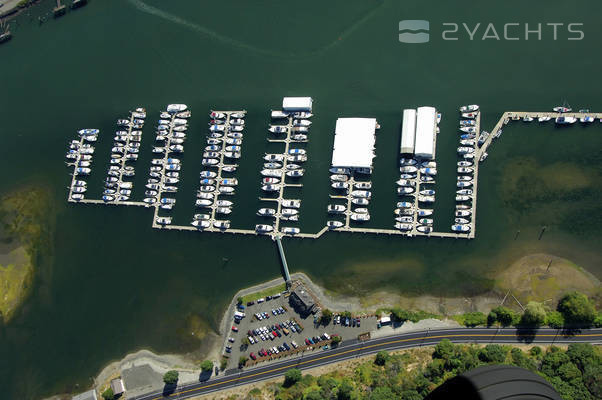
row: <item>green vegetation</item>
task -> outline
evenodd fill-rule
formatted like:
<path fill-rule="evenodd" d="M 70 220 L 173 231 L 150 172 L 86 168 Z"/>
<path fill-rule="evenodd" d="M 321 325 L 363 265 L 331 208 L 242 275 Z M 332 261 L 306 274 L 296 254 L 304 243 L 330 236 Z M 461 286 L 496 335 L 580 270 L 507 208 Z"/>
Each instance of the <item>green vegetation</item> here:
<path fill-rule="evenodd" d="M 106 400 L 114 400 L 115 397 L 114 394 L 113 390 L 109 387 L 109 388 L 105 390 L 102 394 L 103 399 Z"/>
<path fill-rule="evenodd" d="M 563 316 L 566 323 L 573 325 L 580 325 L 591 326 L 594 322 L 597 316 L 595 308 L 591 301 L 584 294 L 577 292 L 571 292 L 562 297 L 558 305 L 558 310 Z"/>
<path fill-rule="evenodd" d="M 163 380 L 166 385 L 172 385 L 176 384 L 179 378 L 179 374 L 178 371 L 173 370 L 169 370 L 164 374 L 163 379 Z"/>
<path fill-rule="evenodd" d="M 403 309 L 397 307 L 391 309 L 392 318 L 400 322 L 410 321 L 413 322 L 417 322 L 423 319 L 432 318 L 440 318 L 440 316 L 438 315 L 419 310 L 417 311 L 411 311 Z"/>
<path fill-rule="evenodd" d="M 329 311 L 331 310 L 325 308 L 325 309 L 322 310 L 322 314 L 320 318 L 320 324 L 321 322 L 324 326 L 325 325 L 329 324 L 332 319 L 333 315 L 332 311 Z"/>
<path fill-rule="evenodd" d="M 298 369 L 294 368 L 289 370 L 285 373 L 284 385 L 285 387 L 289 387 L 300 381 L 302 377 L 302 372 Z"/>
<path fill-rule="evenodd" d="M 474 345 L 456 345 L 447 340 L 442 340 L 432 352 L 426 349 L 406 351 L 400 354 L 390 354 L 380 351 L 372 361 L 365 361 L 353 367 L 351 371 L 338 369 L 333 372 L 317 377 L 309 375 L 302 376 L 301 371 L 293 368 L 287 372 L 282 386 L 270 385 L 261 393 L 266 397 L 281 400 L 303 399 L 308 400 L 337 400 L 341 399 L 368 400 L 386 400 L 390 399 L 417 400 L 423 399 L 445 380 L 480 366 L 500 363 L 518 366 L 539 374 L 551 383 L 565 400 L 591 400 L 602 397 L 602 354 L 600 349 L 589 344 L 571 344 L 566 351 L 553 346 L 543 352 L 541 348 L 536 346 L 525 352 L 518 348 L 493 344 L 482 347 Z"/>
<path fill-rule="evenodd" d="M 334 347 L 338 346 L 338 345 L 342 340 L 341 336 L 337 335 L 331 337 L 331 343 L 333 346 Z"/>
<path fill-rule="evenodd" d="M 228 359 L 227 357 L 222 357 L 220 361 L 220 368 L 222 371 L 226 369 L 227 365 Z"/>
<path fill-rule="evenodd" d="M 556 311 L 551 311 L 547 313 L 546 318 L 546 325 L 550 326 L 550 327 L 558 329 L 563 327 L 565 323 L 563 315 L 560 312 Z"/>
<path fill-rule="evenodd" d="M 492 309 L 488 315 L 487 320 L 488 325 L 493 325 L 497 323 L 504 326 L 516 325 L 520 320 L 520 316 L 514 311 L 508 308 L 501 306 Z"/>
<path fill-rule="evenodd" d="M 486 325 L 487 321 L 487 316 L 481 312 L 469 312 L 453 317 L 457 322 L 468 327 L 473 327 L 482 325 Z"/>
<path fill-rule="evenodd" d="M 213 370 L 213 362 L 209 360 L 204 360 L 200 365 L 202 371 L 205 372 L 209 372 Z"/>
<path fill-rule="evenodd" d="M 521 318 L 521 324 L 523 325 L 532 326 L 536 327 L 542 325 L 546 322 L 546 310 L 543 304 L 535 301 L 530 301 L 527 305 L 523 314 Z"/>
<path fill-rule="evenodd" d="M 20 0 L 17 4 L 18 7 L 20 8 L 24 8 L 29 6 L 33 4 L 34 4 L 35 0 Z"/>
<path fill-rule="evenodd" d="M 275 294 L 280 293 L 286 290 L 286 284 L 284 283 L 279 285 L 268 288 L 264 290 L 246 295 L 242 297 L 242 301 L 241 303 L 245 304 L 250 301 L 254 301 L 261 298 L 265 298 L 266 296 L 270 296 Z"/>
<path fill-rule="evenodd" d="M 246 356 L 240 356 L 238 365 L 240 369 L 241 368 L 245 366 L 248 359 Z"/>

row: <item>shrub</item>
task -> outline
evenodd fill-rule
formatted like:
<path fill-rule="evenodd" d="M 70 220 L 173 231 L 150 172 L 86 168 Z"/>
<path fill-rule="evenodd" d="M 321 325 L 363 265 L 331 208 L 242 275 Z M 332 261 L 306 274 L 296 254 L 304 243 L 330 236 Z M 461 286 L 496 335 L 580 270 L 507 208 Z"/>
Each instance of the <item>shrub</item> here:
<path fill-rule="evenodd" d="M 597 316 L 594 306 L 584 294 L 577 292 L 572 292 L 565 295 L 560 301 L 558 305 L 558 311 L 562 313 L 566 322 L 571 324 L 584 325 L 588 326 L 593 324 Z"/>
<path fill-rule="evenodd" d="M 170 370 L 165 373 L 163 377 L 163 380 L 165 384 L 170 385 L 176 384 L 179 378 L 179 374 L 178 371 L 172 370 Z"/>
<path fill-rule="evenodd" d="M 468 327 L 472 327 L 480 325 L 484 325 L 487 321 L 487 317 L 483 313 L 479 312 L 471 312 L 463 314 L 462 318 L 463 320 L 463 324 Z"/>
<path fill-rule="evenodd" d="M 376 356 L 374 362 L 375 364 L 380 366 L 384 366 L 389 358 L 389 356 L 388 352 L 384 351 L 379 351 Z"/>
<path fill-rule="evenodd" d="M 284 385 L 285 387 L 289 387 L 293 385 L 298 382 L 302 378 L 302 374 L 300 370 L 296 368 L 293 368 L 288 370 L 285 374 Z"/>
<path fill-rule="evenodd" d="M 534 326 L 539 326 L 543 324 L 546 320 L 546 312 L 543 304 L 535 301 L 530 301 L 527 305 L 525 309 L 524 313 L 521 319 L 521 323 L 525 325 Z"/>
<path fill-rule="evenodd" d="M 563 327 L 564 325 L 564 318 L 562 314 L 560 312 L 556 311 L 552 311 L 546 314 L 546 325 L 547 325 L 553 328 L 559 329 Z"/>
<path fill-rule="evenodd" d="M 202 362 L 200 366 L 202 371 L 205 372 L 209 372 L 213 370 L 213 362 L 209 360 L 206 360 Z"/>
<path fill-rule="evenodd" d="M 487 321 L 490 326 L 498 322 L 503 326 L 509 326 L 515 324 L 519 321 L 519 317 L 517 313 L 510 309 L 502 306 L 499 306 L 493 309 L 492 309 L 488 316 Z"/>
<path fill-rule="evenodd" d="M 115 397 L 114 394 L 113 390 L 109 387 L 109 388 L 105 390 L 102 394 L 103 399 L 106 400 L 114 400 Z"/>

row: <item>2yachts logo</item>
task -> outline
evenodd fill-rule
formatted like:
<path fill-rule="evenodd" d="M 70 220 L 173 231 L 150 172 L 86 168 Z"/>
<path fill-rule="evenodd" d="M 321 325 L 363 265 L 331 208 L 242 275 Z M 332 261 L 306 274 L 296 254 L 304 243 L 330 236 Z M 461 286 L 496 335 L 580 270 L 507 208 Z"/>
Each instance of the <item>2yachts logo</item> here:
<path fill-rule="evenodd" d="M 484 24 L 480 23 L 473 24 L 461 23 L 441 23 L 441 40 L 449 41 L 468 40 L 472 41 L 479 40 L 483 41 L 490 40 L 499 41 L 538 40 L 565 40 L 578 41 L 584 39 L 583 23 L 568 23 L 556 22 L 531 24 L 525 23 L 512 22 L 499 25 L 491 23 Z M 401 20 L 399 24 L 399 41 L 403 43 L 425 43 L 430 41 L 430 22 L 425 20 Z"/>

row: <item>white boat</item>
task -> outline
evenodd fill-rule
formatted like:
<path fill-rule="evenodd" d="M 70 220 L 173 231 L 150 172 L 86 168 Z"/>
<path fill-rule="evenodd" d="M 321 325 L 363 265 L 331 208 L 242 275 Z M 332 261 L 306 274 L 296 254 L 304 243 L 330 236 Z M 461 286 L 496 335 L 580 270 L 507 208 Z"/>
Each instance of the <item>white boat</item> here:
<path fill-rule="evenodd" d="M 338 221 L 327 221 L 327 227 L 332 230 L 343 227 L 344 225 L 342 222 Z"/>
<path fill-rule="evenodd" d="M 394 210 L 394 213 L 399 217 L 396 217 L 396 221 L 399 222 L 403 222 L 399 219 L 405 216 L 412 216 L 414 215 L 414 211 L 413 209 L 405 208 L 398 208 Z"/>
<path fill-rule="evenodd" d="M 285 234 L 294 235 L 300 233 L 300 229 L 296 227 L 283 227 L 281 231 Z"/>
<path fill-rule="evenodd" d="M 455 216 L 458 217 L 467 217 L 471 216 L 471 211 L 469 210 L 456 210 L 455 212 Z"/>
<path fill-rule="evenodd" d="M 468 224 L 471 222 L 468 219 L 464 218 L 455 218 L 454 220 L 455 224 Z"/>
<path fill-rule="evenodd" d="M 223 125 L 212 125 L 209 127 L 209 131 L 212 132 L 221 132 L 225 131 L 225 126 Z"/>
<path fill-rule="evenodd" d="M 353 186 L 354 186 L 355 189 L 364 189 L 368 190 L 372 188 L 372 183 L 370 182 L 355 182 Z"/>
<path fill-rule="evenodd" d="M 297 119 L 293 120 L 293 126 L 300 127 L 309 127 L 312 123 L 312 122 L 306 119 Z"/>
<path fill-rule="evenodd" d="M 166 225 L 171 224 L 172 220 L 172 218 L 170 217 L 157 217 L 156 219 L 156 223 L 160 225 Z"/>
<path fill-rule="evenodd" d="M 222 141 L 221 139 L 212 138 L 208 138 L 207 140 L 207 144 L 210 145 L 220 145 Z"/>
<path fill-rule="evenodd" d="M 338 214 L 343 213 L 346 211 L 346 207 L 343 205 L 333 204 L 329 204 L 327 208 L 328 213 Z"/>
<path fill-rule="evenodd" d="M 349 188 L 349 184 L 346 182 L 334 182 L 330 184 L 333 189 L 338 189 L 340 190 Z"/>
<path fill-rule="evenodd" d="M 333 174 L 344 175 L 349 175 L 350 173 L 350 169 L 347 168 L 333 167 L 329 169 L 329 172 Z"/>
<path fill-rule="evenodd" d="M 470 210 L 471 208 L 471 206 L 464 204 L 457 204 L 456 207 L 457 210 Z"/>
<path fill-rule="evenodd" d="M 420 170 L 421 174 L 425 174 L 428 175 L 433 176 L 437 175 L 437 171 L 436 168 L 432 168 L 426 167 L 428 168 L 421 168 Z"/>
<path fill-rule="evenodd" d="M 193 220 L 210 220 L 211 218 L 212 217 L 208 214 L 196 214 L 193 216 Z"/>
<path fill-rule="evenodd" d="M 418 210 L 417 210 L 416 214 L 421 217 L 428 216 L 432 215 L 433 214 L 433 210 L 431 209 L 420 209 Z"/>
<path fill-rule="evenodd" d="M 530 122 L 534 120 L 534 118 L 530 116 L 526 115 L 523 117 L 523 121 L 526 122 Z"/>
<path fill-rule="evenodd" d="M 407 223 L 411 223 L 410 224 L 414 222 L 414 217 L 412 216 L 404 215 L 406 216 L 401 216 L 394 219 L 398 222 Z"/>
<path fill-rule="evenodd" d="M 435 190 L 431 189 L 427 189 L 425 190 L 420 190 L 419 193 L 420 195 L 427 196 L 434 196 L 435 194 Z"/>
<path fill-rule="evenodd" d="M 291 130 L 292 130 L 293 133 L 305 133 L 309 132 L 309 127 L 305 126 L 293 126 Z"/>
<path fill-rule="evenodd" d="M 196 219 L 192 221 L 191 224 L 192 225 L 199 229 L 205 229 L 211 227 L 211 222 L 206 220 L 198 220 Z"/>
<path fill-rule="evenodd" d="M 197 193 L 197 197 L 200 199 L 204 199 L 213 201 L 215 196 L 214 195 L 213 193 L 207 193 L 198 191 Z"/>
<path fill-rule="evenodd" d="M 290 170 L 286 172 L 286 176 L 295 178 L 302 177 L 304 174 L 304 169 L 293 169 L 295 170 Z"/>
<path fill-rule="evenodd" d="M 276 184 L 280 182 L 280 179 L 273 177 L 264 177 L 266 178 L 262 178 L 262 184 Z"/>
<path fill-rule="evenodd" d="M 304 154 L 297 154 L 295 155 L 288 155 L 287 157 L 287 161 L 290 162 L 296 163 L 297 162 L 303 162 L 307 161 L 307 156 Z"/>
<path fill-rule="evenodd" d="M 414 166 L 403 166 L 401 167 L 400 168 L 400 173 L 416 173 L 418 170 L 418 168 Z"/>
<path fill-rule="evenodd" d="M 223 171 L 226 172 L 232 172 L 236 171 L 237 167 L 237 165 L 224 165 L 222 168 Z"/>
<path fill-rule="evenodd" d="M 300 208 L 301 204 L 301 200 L 295 199 L 283 199 L 281 203 L 282 207 L 291 208 Z"/>
<path fill-rule="evenodd" d="M 221 150 L 222 146 L 216 145 L 209 145 L 204 148 L 205 152 L 215 152 Z"/>
<path fill-rule="evenodd" d="M 435 201 L 435 197 L 433 196 L 426 196 L 420 195 L 422 196 L 418 196 L 418 201 L 421 202 L 428 203 L 432 203 Z"/>
<path fill-rule="evenodd" d="M 590 123 L 595 121 L 595 118 L 591 116 L 585 116 L 583 117 L 582 117 L 578 120 L 582 123 Z"/>
<path fill-rule="evenodd" d="M 474 153 L 474 148 L 470 147 L 461 146 L 457 148 L 458 153 L 461 154 L 465 154 Z"/>
<path fill-rule="evenodd" d="M 484 152 L 481 156 L 479 160 L 479 162 L 482 162 L 487 158 L 488 154 L 487 152 Z"/>
<path fill-rule="evenodd" d="M 205 178 L 213 178 L 217 177 L 217 173 L 216 173 L 212 171 L 201 171 L 200 173 L 200 177 Z"/>
<path fill-rule="evenodd" d="M 229 132 L 228 134 L 227 132 L 227 137 L 233 139 L 241 139 L 243 138 L 243 134 L 239 132 Z M 239 142 L 239 144 L 241 143 L 243 142 Z"/>
<path fill-rule="evenodd" d="M 367 213 L 357 213 L 353 212 L 355 213 L 351 213 L 350 218 L 352 220 L 358 222 L 365 222 L 370 220 L 370 215 Z"/>
<path fill-rule="evenodd" d="M 231 195 L 235 193 L 235 188 L 231 186 L 220 186 L 219 189 L 218 188 L 220 194 L 224 194 Z"/>
<path fill-rule="evenodd" d="M 270 208 L 262 208 L 257 211 L 257 215 L 267 217 L 274 217 L 276 214 L 276 209 Z"/>
<path fill-rule="evenodd" d="M 75 171 L 75 175 L 88 175 L 91 173 L 91 169 L 90 168 L 82 167 L 77 167 Z"/>
<path fill-rule="evenodd" d="M 269 131 L 273 133 L 283 133 L 287 132 L 288 128 L 286 126 L 278 125 L 270 125 L 268 129 L 268 131 Z"/>
<path fill-rule="evenodd" d="M 457 169 L 457 173 L 465 173 L 472 174 L 474 171 L 474 169 L 470 167 L 458 167 Z"/>
<path fill-rule="evenodd" d="M 227 151 L 236 152 L 240 152 L 241 150 L 241 146 L 235 145 L 228 145 L 230 146 L 226 146 L 225 149 Z"/>
<path fill-rule="evenodd" d="M 412 180 L 405 179 L 401 179 L 395 182 L 399 186 L 412 187 L 416 185 L 416 182 Z"/>
<path fill-rule="evenodd" d="M 187 110 L 187 105 L 183 104 L 169 104 L 167 107 L 167 112 L 171 114 L 182 112 L 186 110 Z"/>
<path fill-rule="evenodd" d="M 304 134 L 295 134 L 291 136 L 291 138 L 292 140 L 300 142 L 304 142 L 308 140 L 308 136 Z"/>
<path fill-rule="evenodd" d="M 229 138 L 225 140 L 225 141 L 227 145 L 240 145 L 242 144 L 242 140 L 241 139 L 233 138 Z"/>
<path fill-rule="evenodd" d="M 277 169 L 282 168 L 282 164 L 281 163 L 273 162 L 266 162 L 268 163 L 264 163 L 263 166 L 264 169 Z"/>
<path fill-rule="evenodd" d="M 414 207 L 414 203 L 402 201 L 401 202 L 397 202 L 397 207 L 400 208 L 410 208 Z"/>
<path fill-rule="evenodd" d="M 296 112 L 291 115 L 295 118 L 301 118 L 303 119 L 310 118 L 314 115 L 313 114 L 309 112 L 304 111 L 302 112 Z"/>
<path fill-rule="evenodd" d="M 235 178 L 225 178 L 220 181 L 220 184 L 226 186 L 237 186 L 238 184 L 238 180 Z"/>
<path fill-rule="evenodd" d="M 460 126 L 474 126 L 476 125 L 476 121 L 473 119 L 468 119 L 466 120 L 460 120 Z"/>
<path fill-rule="evenodd" d="M 538 117 L 538 122 L 546 122 L 552 119 L 550 116 L 542 116 Z"/>
<path fill-rule="evenodd" d="M 217 188 L 213 185 L 203 185 L 198 189 L 202 192 L 214 192 L 216 189 Z"/>
<path fill-rule="evenodd" d="M 353 204 L 358 205 L 366 206 L 369 204 L 369 200 L 366 198 L 353 197 L 351 201 Z"/>
<path fill-rule="evenodd" d="M 239 152 L 234 152 L 226 151 L 225 153 L 224 151 L 224 156 L 228 158 L 234 159 L 238 159 L 241 157 L 241 153 Z"/>
<path fill-rule="evenodd" d="M 218 214 L 227 215 L 231 213 L 232 211 L 233 210 L 229 207 L 217 207 L 216 209 L 216 213 Z"/>
<path fill-rule="evenodd" d="M 81 129 L 77 131 L 78 135 L 83 136 L 89 136 L 96 135 L 101 131 L 98 129 L 91 128 L 93 129 L 87 128 L 89 129 Z"/>
<path fill-rule="evenodd" d="M 462 188 L 466 188 L 472 186 L 472 181 L 458 181 L 457 183 L 457 187 Z"/>
<path fill-rule="evenodd" d="M 210 166 L 217 165 L 219 162 L 219 160 L 210 158 L 204 158 L 201 163 L 205 166 Z"/>
<path fill-rule="evenodd" d="M 223 133 L 221 132 L 212 132 L 207 136 L 210 138 L 221 138 L 223 137 Z"/>
<path fill-rule="evenodd" d="M 460 141 L 460 145 L 465 146 L 474 146 L 475 144 L 475 140 L 471 139 L 461 139 Z"/>
<path fill-rule="evenodd" d="M 288 118 L 288 114 L 282 111 L 278 110 L 272 110 L 271 113 L 271 118 L 274 119 L 279 119 Z"/>
<path fill-rule="evenodd" d="M 273 226 L 269 225 L 261 224 L 259 224 L 255 226 L 255 231 L 259 233 L 268 233 L 273 231 Z"/>
<path fill-rule="evenodd" d="M 348 179 L 348 175 L 334 174 L 330 176 L 330 180 L 334 182 L 346 182 Z"/>
<path fill-rule="evenodd" d="M 569 116 L 568 117 L 563 116 L 555 118 L 555 123 L 558 124 L 572 124 L 576 122 L 577 120 L 577 118 Z"/>
<path fill-rule="evenodd" d="M 413 187 L 403 186 L 398 188 L 397 189 L 397 193 L 400 195 L 407 195 L 413 193 L 414 193 L 415 189 Z"/>
<path fill-rule="evenodd" d="M 476 112 L 469 112 L 467 113 L 463 113 L 461 114 L 462 118 L 473 119 L 475 119 L 477 117 L 478 113 Z"/>
<path fill-rule="evenodd" d="M 553 111 L 560 113 L 572 112 L 572 108 L 568 107 L 563 105 L 564 106 L 557 106 L 553 108 Z"/>
<path fill-rule="evenodd" d="M 302 154 L 306 154 L 306 150 L 302 149 L 292 148 L 294 149 L 289 149 L 288 154 L 294 155 L 299 154 L 304 155 Z"/>
<path fill-rule="evenodd" d="M 293 163 L 289 163 L 286 165 L 286 169 L 289 170 L 301 169 L 301 165 Z"/>
<path fill-rule="evenodd" d="M 456 224 L 451 226 L 451 230 L 455 232 L 469 232 L 470 230 L 470 225 L 469 225 Z"/>
<path fill-rule="evenodd" d="M 199 207 L 207 207 L 211 206 L 213 202 L 211 200 L 205 199 L 197 199 L 195 203 L 196 206 Z"/>
<path fill-rule="evenodd" d="M 177 113 L 176 116 L 178 118 L 190 118 L 191 116 L 191 111 L 188 110 Z"/>
<path fill-rule="evenodd" d="M 277 161 L 275 162 L 283 162 L 285 156 L 282 154 L 267 154 L 262 158 L 266 161 L 271 162 Z"/>
<path fill-rule="evenodd" d="M 478 111 L 479 109 L 479 105 L 473 104 L 474 105 L 469 105 L 461 106 L 458 110 L 462 113 Z"/>
<path fill-rule="evenodd" d="M 281 211 L 281 215 L 285 217 L 288 217 L 293 216 L 298 214 L 300 212 L 296 209 L 288 208 L 283 208 Z"/>
<path fill-rule="evenodd" d="M 244 119 L 240 118 L 231 118 L 229 122 L 230 125 L 241 126 L 239 125 L 244 125 L 245 123 Z"/>
<path fill-rule="evenodd" d="M 463 126 L 459 128 L 460 130 L 461 131 L 467 133 L 476 133 L 476 128 L 472 126 Z"/>
<path fill-rule="evenodd" d="M 456 198 L 456 202 L 468 201 L 470 200 L 470 196 L 466 195 L 456 195 L 455 200 Z"/>
<path fill-rule="evenodd" d="M 220 112 L 211 111 L 209 115 L 211 119 L 225 119 L 227 114 Z"/>
<path fill-rule="evenodd" d="M 184 149 L 182 145 L 170 145 L 169 147 L 169 151 L 174 152 L 181 153 L 185 150 Z"/>
<path fill-rule="evenodd" d="M 269 184 L 265 185 L 262 185 L 261 188 L 264 191 L 269 192 L 273 192 L 280 191 L 281 187 L 280 185 L 276 185 Z"/>
<path fill-rule="evenodd" d="M 355 190 L 351 192 L 352 197 L 361 198 L 365 198 L 367 199 L 371 198 L 371 193 L 370 191 L 362 190 Z"/>
<path fill-rule="evenodd" d="M 420 181 L 426 183 L 433 183 L 435 182 L 435 178 L 431 176 L 426 175 L 422 175 L 420 178 Z"/>
<path fill-rule="evenodd" d="M 230 227 L 230 221 L 226 220 L 215 220 L 213 224 L 214 227 L 220 229 L 224 230 L 225 229 L 229 229 Z"/>
<path fill-rule="evenodd" d="M 395 228 L 402 231 L 408 231 L 412 230 L 412 224 L 398 222 L 396 223 L 395 224 Z"/>
<path fill-rule="evenodd" d="M 269 169 L 264 169 L 260 172 L 262 176 L 267 177 L 274 177 L 279 178 L 282 176 L 282 172 L 281 170 Z"/>
<path fill-rule="evenodd" d="M 200 184 L 203 185 L 215 185 L 215 180 L 210 178 L 204 178 L 200 180 Z"/>

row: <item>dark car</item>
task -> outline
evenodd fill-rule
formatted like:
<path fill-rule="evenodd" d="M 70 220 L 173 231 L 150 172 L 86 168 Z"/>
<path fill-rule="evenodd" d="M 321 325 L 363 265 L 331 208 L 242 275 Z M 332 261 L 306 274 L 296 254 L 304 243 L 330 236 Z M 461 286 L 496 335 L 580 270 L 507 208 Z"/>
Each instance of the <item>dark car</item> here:
<path fill-rule="evenodd" d="M 357 326 L 360 327 L 360 318 L 357 318 Z"/>
<path fill-rule="evenodd" d="M 249 301 L 248 303 L 247 301 L 247 306 L 251 306 L 254 305 L 254 301 Z"/>
<path fill-rule="evenodd" d="M 279 331 L 275 331 L 276 335 L 279 337 L 281 337 L 282 336 L 280 332 Z"/>
<path fill-rule="evenodd" d="M 268 301 L 272 299 L 272 296 L 266 296 L 265 300 L 266 298 L 266 301 Z"/>
<path fill-rule="evenodd" d="M 253 352 L 250 353 L 250 358 L 254 360 L 256 360 L 256 358 L 257 358 Z"/>

